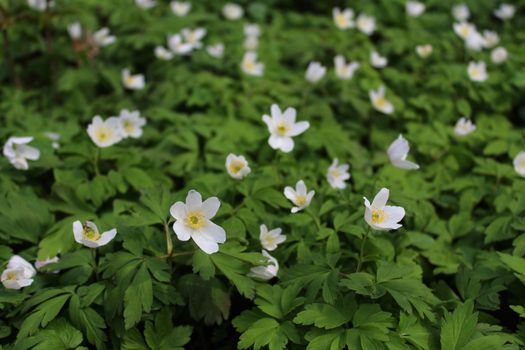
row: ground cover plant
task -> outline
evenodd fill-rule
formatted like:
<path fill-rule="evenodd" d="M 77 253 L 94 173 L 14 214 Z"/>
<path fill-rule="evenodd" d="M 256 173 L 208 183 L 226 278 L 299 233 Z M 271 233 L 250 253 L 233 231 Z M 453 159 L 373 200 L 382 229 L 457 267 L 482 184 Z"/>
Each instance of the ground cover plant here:
<path fill-rule="evenodd" d="M 0 298 L 0 344 L 2 349 L 328 349 L 377 350 L 426 349 L 457 350 L 522 349 L 525 342 L 525 127 L 525 32 L 524 1 L 351 1 L 240 1 L 235 3 L 207 0 L 187 2 L 152 0 L 1 0 L 0 138 L 4 145 L 0 165 L 0 256 L 2 267 Z"/>

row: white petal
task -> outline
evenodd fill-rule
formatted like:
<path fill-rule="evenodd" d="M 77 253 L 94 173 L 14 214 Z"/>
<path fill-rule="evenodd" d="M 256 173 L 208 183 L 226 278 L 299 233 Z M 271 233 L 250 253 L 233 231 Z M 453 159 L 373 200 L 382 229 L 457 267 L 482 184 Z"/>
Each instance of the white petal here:
<path fill-rule="evenodd" d="M 296 184 L 296 191 L 298 195 L 302 195 L 306 196 L 307 192 L 307 189 L 305 184 L 303 180 L 299 180 Z"/>
<path fill-rule="evenodd" d="M 296 136 L 302 133 L 308 129 L 310 125 L 308 121 L 302 121 L 293 125 L 289 133 L 287 134 L 290 136 Z"/>
<path fill-rule="evenodd" d="M 403 207 L 397 206 L 386 206 L 385 205 L 384 210 L 387 214 L 388 220 L 390 222 L 396 223 L 402 220 L 405 215 L 405 211 Z"/>
<path fill-rule="evenodd" d="M 191 237 L 193 230 L 184 224 L 182 220 L 177 220 L 173 225 L 173 230 L 177 236 L 177 238 L 181 241 L 188 241 Z"/>
<path fill-rule="evenodd" d="M 271 114 L 272 118 L 280 118 L 282 116 L 281 111 L 278 105 L 276 104 L 272 104 L 271 107 Z"/>
<path fill-rule="evenodd" d="M 209 219 L 213 218 L 216 214 L 219 209 L 220 205 L 220 200 L 216 197 L 211 197 L 207 199 L 202 203 L 201 209 L 205 217 Z"/>
<path fill-rule="evenodd" d="M 77 220 L 73 224 L 73 228 L 74 238 L 76 242 L 82 244 L 83 236 L 84 231 L 83 226 L 81 222 Z"/>
<path fill-rule="evenodd" d="M 224 229 L 220 226 L 210 221 L 209 221 L 205 227 L 201 232 L 207 236 L 208 236 L 213 240 L 218 243 L 224 243 L 226 240 L 226 234 Z"/>
<path fill-rule="evenodd" d="M 217 242 L 212 239 L 208 236 L 203 234 L 203 233 L 196 231 L 192 236 L 193 241 L 197 244 L 197 246 L 207 254 L 212 254 L 218 251 L 219 249 Z"/>
<path fill-rule="evenodd" d="M 405 160 L 393 160 L 392 163 L 395 166 L 399 168 L 411 170 L 419 169 L 419 165 L 415 163 Z"/>
<path fill-rule="evenodd" d="M 107 244 L 112 240 L 114 239 L 117 233 L 117 230 L 114 228 L 110 230 L 102 233 L 100 238 L 97 242 L 99 247 Z"/>
<path fill-rule="evenodd" d="M 296 192 L 295 191 L 292 187 L 288 186 L 286 188 L 285 186 L 284 193 L 285 197 L 291 201 L 294 201 L 296 196 Z"/>
<path fill-rule="evenodd" d="M 202 204 L 202 197 L 200 193 L 195 190 L 190 190 L 187 195 L 186 199 L 186 203 L 187 211 L 190 212 L 200 209 Z"/>
<path fill-rule="evenodd" d="M 380 209 L 384 207 L 386 204 L 388 200 L 389 196 L 389 190 L 385 188 L 382 188 L 376 195 L 372 203 L 372 207 Z"/>
<path fill-rule="evenodd" d="M 283 119 L 288 122 L 288 123 L 293 124 L 295 123 L 296 115 L 296 109 L 292 107 L 290 107 L 286 109 L 283 114 Z"/>

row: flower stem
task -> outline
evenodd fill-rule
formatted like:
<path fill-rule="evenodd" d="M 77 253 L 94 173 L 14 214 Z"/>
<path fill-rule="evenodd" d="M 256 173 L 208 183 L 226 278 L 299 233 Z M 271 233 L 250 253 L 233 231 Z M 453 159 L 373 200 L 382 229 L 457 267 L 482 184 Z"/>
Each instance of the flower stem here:
<path fill-rule="evenodd" d="M 101 155 L 101 151 L 100 148 L 96 147 L 98 148 L 96 149 L 93 162 L 95 174 L 96 176 L 100 176 L 100 172 L 98 163 Z"/>
<path fill-rule="evenodd" d="M 317 229 L 320 230 L 321 230 L 321 225 L 319 219 L 308 209 L 304 211 L 313 219 L 313 220 L 316 225 Z"/>
<path fill-rule="evenodd" d="M 169 229 L 168 222 L 164 223 L 164 229 L 166 238 L 167 250 L 167 257 L 171 257 L 173 254 L 173 244 L 171 236 Z"/>
<path fill-rule="evenodd" d="M 367 240 L 368 236 L 370 232 L 370 228 L 368 228 L 361 242 L 360 251 L 358 259 L 358 264 L 356 270 L 356 272 L 359 272 L 362 266 L 363 261 L 364 257 L 364 250 L 365 244 Z"/>

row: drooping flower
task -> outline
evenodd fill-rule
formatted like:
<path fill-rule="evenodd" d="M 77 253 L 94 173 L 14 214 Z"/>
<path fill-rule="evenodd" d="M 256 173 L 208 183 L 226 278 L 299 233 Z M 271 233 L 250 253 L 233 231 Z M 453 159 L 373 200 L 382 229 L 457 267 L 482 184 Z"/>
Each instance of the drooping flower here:
<path fill-rule="evenodd" d="M 135 4 L 141 8 L 145 9 L 149 9 L 155 6 L 156 5 L 156 1 L 154 0 L 135 0 Z"/>
<path fill-rule="evenodd" d="M 482 82 L 488 79 L 488 74 L 486 70 L 486 65 L 483 61 L 475 62 L 471 61 L 468 66 L 467 71 L 470 80 L 478 82 Z"/>
<path fill-rule="evenodd" d="M 292 138 L 302 133 L 308 129 L 310 125 L 308 121 L 304 121 L 296 122 L 296 112 L 295 108 L 289 107 L 282 113 L 278 105 L 274 103 L 271 107 L 271 117 L 265 114 L 262 119 L 266 124 L 271 135 L 268 140 L 269 145 L 274 149 L 278 149 L 286 153 L 291 152 L 294 147 L 294 142 Z"/>
<path fill-rule="evenodd" d="M 202 40 L 206 34 L 207 32 L 205 28 L 197 28 L 193 30 L 192 30 L 188 28 L 184 28 L 180 31 L 183 37 L 187 44 L 191 45 L 192 49 L 197 49 L 202 47 Z"/>
<path fill-rule="evenodd" d="M 249 51 L 244 54 L 244 55 L 243 59 L 241 63 L 241 68 L 243 72 L 249 75 L 256 76 L 262 76 L 264 72 L 264 64 L 260 62 L 257 61 L 257 55 L 255 52 Z"/>
<path fill-rule="evenodd" d="M 173 57 L 173 52 L 169 50 L 162 46 L 156 46 L 154 52 L 155 56 L 159 59 L 164 60 L 171 60 Z"/>
<path fill-rule="evenodd" d="M 229 175 L 233 178 L 237 179 L 241 179 L 249 174 L 251 171 L 247 161 L 244 156 L 238 156 L 234 154 L 230 153 L 227 157 L 225 166 Z"/>
<path fill-rule="evenodd" d="M 191 9 L 192 5 L 190 2 L 172 1 L 170 4 L 172 10 L 174 14 L 181 17 L 187 15 Z"/>
<path fill-rule="evenodd" d="M 335 71 L 338 78 L 343 80 L 347 80 L 352 78 L 356 70 L 360 67 L 359 63 L 354 61 L 350 62 L 347 63 L 345 59 L 342 55 L 337 55 L 334 59 Z"/>
<path fill-rule="evenodd" d="M 476 125 L 470 120 L 466 118 L 463 117 L 459 119 L 455 125 L 454 132 L 457 136 L 462 137 L 467 135 L 471 133 L 476 130 Z"/>
<path fill-rule="evenodd" d="M 182 55 L 187 54 L 192 51 L 193 47 L 192 44 L 187 43 L 183 41 L 182 36 L 179 34 L 173 34 L 175 35 L 170 35 L 168 38 L 168 46 L 171 51 L 175 54 Z"/>
<path fill-rule="evenodd" d="M 375 31 L 376 27 L 376 22 L 375 17 L 366 15 L 367 14 L 360 14 L 357 18 L 357 27 L 360 31 L 369 36 Z"/>
<path fill-rule="evenodd" d="M 185 203 L 180 201 L 172 205 L 170 209 L 170 213 L 176 220 L 172 227 L 179 240 L 187 241 L 191 238 L 197 245 L 202 250 L 207 254 L 212 254 L 219 251 L 219 245 L 225 242 L 226 238 L 226 234 L 223 228 L 210 221 L 216 214 L 220 206 L 220 200 L 216 197 L 210 197 L 203 202 L 201 194 L 194 190 L 190 190 L 187 195 Z"/>
<path fill-rule="evenodd" d="M 422 3 L 417 1 L 407 1 L 405 6 L 406 12 L 409 16 L 414 17 L 420 16 L 425 10 L 426 6 Z"/>
<path fill-rule="evenodd" d="M 416 46 L 416 52 L 420 58 L 425 58 L 429 57 L 432 53 L 433 49 L 432 45 L 428 44 L 424 45 L 420 45 Z"/>
<path fill-rule="evenodd" d="M 225 18 L 229 20 L 237 20 L 241 18 L 243 16 L 244 12 L 243 8 L 239 5 L 234 3 L 226 3 L 223 7 L 222 11 Z"/>
<path fill-rule="evenodd" d="M 398 223 L 402 220 L 405 215 L 405 211 L 404 208 L 397 206 L 388 206 L 386 205 L 389 195 L 389 190 L 383 187 L 376 195 L 371 205 L 369 201 L 365 196 L 364 198 L 365 210 L 364 219 L 373 230 L 385 231 L 400 228 L 402 225 Z"/>
<path fill-rule="evenodd" d="M 36 148 L 28 145 L 33 139 L 33 137 L 29 136 L 27 137 L 9 137 L 4 145 L 3 150 L 3 154 L 16 169 L 23 170 L 28 170 L 29 166 L 27 160 L 38 160 L 40 157 L 40 151 Z"/>
<path fill-rule="evenodd" d="M 346 188 L 347 184 L 346 185 L 346 180 L 350 179 L 350 175 L 348 171 L 350 165 L 344 164 L 339 165 L 336 157 L 330 166 L 327 171 L 327 179 L 331 187 L 335 189 L 342 189 Z"/>
<path fill-rule="evenodd" d="M 128 89 L 135 90 L 139 90 L 144 88 L 145 84 L 145 80 L 144 75 L 140 74 L 131 75 L 129 68 L 128 70 L 127 68 L 122 70 L 122 81 L 124 86 Z"/>
<path fill-rule="evenodd" d="M 369 90 L 369 96 L 371 101 L 374 108 L 379 111 L 386 114 L 390 114 L 394 112 L 394 107 L 392 103 L 385 98 L 385 88 L 382 84 L 377 90 Z"/>
<path fill-rule="evenodd" d="M 344 30 L 355 27 L 354 16 L 354 12 L 353 10 L 349 8 L 345 8 L 344 10 L 340 10 L 337 6 L 332 10 L 332 14 L 334 22 L 337 28 Z"/>
<path fill-rule="evenodd" d="M 291 213 L 295 213 L 308 207 L 315 193 L 314 189 L 308 192 L 307 193 L 307 188 L 303 180 L 299 180 L 296 184 L 295 189 L 290 186 L 286 186 L 284 190 L 284 194 L 286 198 L 290 200 L 295 206 L 291 209 Z"/>
<path fill-rule="evenodd" d="M 408 141 L 401 136 L 403 135 L 399 135 L 399 137 L 393 142 L 392 142 L 387 151 L 387 153 L 391 162 L 394 166 L 399 168 L 412 170 L 413 169 L 419 169 L 419 165 L 412 162 L 406 160 L 409 152 L 410 148 Z"/>
<path fill-rule="evenodd" d="M 516 9 L 514 5 L 503 3 L 494 11 L 494 15 L 500 19 L 502 20 L 506 20 L 510 19 L 514 16 Z"/>
<path fill-rule="evenodd" d="M 310 82 L 315 83 L 322 79 L 326 73 L 326 67 L 322 66 L 319 62 L 313 61 L 311 62 L 310 62 L 305 73 L 305 79 Z"/>
<path fill-rule="evenodd" d="M 491 51 L 491 60 L 496 64 L 500 64 L 507 60 L 508 56 L 508 54 L 507 50 L 503 47 L 498 47 Z"/>
<path fill-rule="evenodd" d="M 376 51 L 372 51 L 370 55 L 370 61 L 372 66 L 376 68 L 381 68 L 385 67 L 388 63 L 388 59 L 387 58 L 382 56 Z"/>
<path fill-rule="evenodd" d="M 93 142 L 99 147 L 104 148 L 109 147 L 121 141 L 123 137 L 123 133 L 120 121 L 115 117 L 111 117 L 104 121 L 100 116 L 94 116 L 92 120 L 91 124 L 88 125 L 87 132 Z"/>
<path fill-rule="evenodd" d="M 1 276 L 1 281 L 5 288 L 9 289 L 13 289 L 17 290 L 30 285 L 33 283 L 33 278 L 36 274 L 36 271 L 32 265 L 27 261 L 18 255 L 14 255 L 9 260 L 6 268 L 3 272 Z"/>
<path fill-rule="evenodd" d="M 146 123 L 146 119 L 141 116 L 138 110 L 134 111 L 130 111 L 126 109 L 122 109 L 118 118 L 121 126 L 120 126 L 122 133 L 123 138 L 131 137 L 132 138 L 139 138 L 143 132 L 142 128 Z"/>
<path fill-rule="evenodd" d="M 68 33 L 71 39 L 75 40 L 79 40 L 82 36 L 83 33 L 81 25 L 79 22 L 74 22 L 67 26 Z"/>
<path fill-rule="evenodd" d="M 520 175 L 520 176 L 525 177 L 525 152 L 523 151 L 521 152 L 519 152 L 514 159 L 513 163 L 515 171 Z"/>
<path fill-rule="evenodd" d="M 279 265 L 277 260 L 269 254 L 266 250 L 262 250 L 262 254 L 267 260 L 268 266 L 258 266 L 252 267 L 250 271 L 247 276 L 250 277 L 266 281 L 271 279 L 277 276 L 279 268 Z"/>
<path fill-rule="evenodd" d="M 116 37 L 111 35 L 110 36 L 110 31 L 108 27 L 104 27 L 93 33 L 93 39 L 96 45 L 99 46 L 107 46 L 114 43 L 116 41 Z"/>
<path fill-rule="evenodd" d="M 276 249 L 278 245 L 286 241 L 287 238 L 286 235 L 282 235 L 282 228 L 276 228 L 269 231 L 266 225 L 262 224 L 260 227 L 260 241 L 263 248 L 269 251 L 272 251 Z"/>
<path fill-rule="evenodd" d="M 83 224 L 78 220 L 73 223 L 73 230 L 74 238 L 76 242 L 90 248 L 97 248 L 105 245 L 115 238 L 117 232 L 116 228 L 100 233 L 95 223 L 87 221 Z"/>
<path fill-rule="evenodd" d="M 52 0 L 51 1 L 45 0 L 27 0 L 27 2 L 28 6 L 35 10 L 42 12 L 43 12 L 54 7 L 56 3 Z"/>
<path fill-rule="evenodd" d="M 460 22 L 466 21 L 470 18 L 470 13 L 469 9 L 467 5 L 463 3 L 453 6 L 452 11 L 453 16 L 456 20 Z"/>
<path fill-rule="evenodd" d="M 35 266 L 37 270 L 39 270 L 43 267 L 49 264 L 56 263 L 60 260 L 59 259 L 58 256 L 53 256 L 55 257 L 45 259 L 43 260 L 38 260 L 35 262 Z"/>
<path fill-rule="evenodd" d="M 207 46 L 206 49 L 207 53 L 211 56 L 215 58 L 219 58 L 223 57 L 224 53 L 224 44 L 220 43 L 218 43 L 216 44 Z"/>

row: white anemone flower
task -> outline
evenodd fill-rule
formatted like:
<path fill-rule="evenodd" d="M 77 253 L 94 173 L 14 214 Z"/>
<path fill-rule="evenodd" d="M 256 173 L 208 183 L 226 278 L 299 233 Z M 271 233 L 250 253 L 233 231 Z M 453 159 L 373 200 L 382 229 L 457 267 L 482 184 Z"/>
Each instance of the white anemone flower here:
<path fill-rule="evenodd" d="M 262 255 L 266 258 L 268 265 L 266 266 L 258 266 L 252 267 L 250 271 L 246 276 L 266 281 L 271 279 L 277 276 L 279 270 L 279 266 L 278 261 L 265 250 L 262 250 Z"/>
<path fill-rule="evenodd" d="M 328 169 L 326 177 L 331 187 L 335 189 L 343 189 L 347 187 L 346 181 L 351 177 L 348 171 L 349 167 L 349 164 L 343 164 L 339 165 L 336 157 Z"/>
<path fill-rule="evenodd" d="M 466 47 L 469 49 L 476 51 L 480 51 L 485 45 L 485 40 L 483 36 L 477 30 L 472 32 L 470 36 L 465 40 Z"/>
<path fill-rule="evenodd" d="M 123 138 L 131 137 L 132 138 L 139 138 L 143 132 L 142 128 L 146 123 L 146 119 L 141 116 L 138 110 L 134 111 L 130 111 L 126 109 L 122 109 L 118 118 L 121 125 L 121 129 Z"/>
<path fill-rule="evenodd" d="M 515 16 L 516 8 L 514 5 L 503 3 L 505 4 L 501 4 L 494 12 L 494 15 L 500 19 L 505 20 L 510 19 Z"/>
<path fill-rule="evenodd" d="M 498 47 L 491 51 L 491 58 L 492 62 L 496 64 L 500 64 L 507 60 L 508 56 L 508 54 L 507 50 L 503 47 Z"/>
<path fill-rule="evenodd" d="M 245 24 L 244 27 L 244 33 L 246 37 L 259 37 L 261 33 L 260 26 L 257 24 Z"/>
<path fill-rule="evenodd" d="M 386 57 L 382 56 L 376 51 L 372 51 L 370 55 L 370 61 L 372 66 L 376 68 L 381 68 L 385 67 L 388 63 L 388 59 Z"/>
<path fill-rule="evenodd" d="M 109 147 L 121 141 L 123 137 L 123 133 L 119 119 L 115 117 L 111 117 L 104 121 L 100 116 L 94 116 L 91 123 L 88 125 L 87 132 L 91 139 L 98 147 L 103 148 Z"/>
<path fill-rule="evenodd" d="M 373 106 L 375 109 L 385 114 L 390 114 L 394 112 L 394 107 L 392 103 L 385 98 L 385 88 L 382 84 L 377 90 L 369 90 L 369 96 Z"/>
<path fill-rule="evenodd" d="M 366 15 L 367 14 L 360 14 L 357 18 L 357 27 L 360 31 L 369 36 L 375 31 L 376 27 L 376 22 L 375 17 Z"/>
<path fill-rule="evenodd" d="M 337 7 L 336 7 L 332 9 L 332 14 L 334 22 L 337 28 L 344 30 L 355 27 L 354 16 L 354 12 L 351 8 L 346 8 L 342 10 Z"/>
<path fill-rule="evenodd" d="M 513 162 L 514 168 L 515 170 L 520 176 L 525 177 L 525 152 L 521 151 L 523 152 L 518 153 L 514 159 Z"/>
<path fill-rule="evenodd" d="M 154 53 L 157 58 L 161 60 L 170 60 L 172 59 L 174 55 L 172 51 L 169 50 L 162 46 L 156 46 L 154 50 Z"/>
<path fill-rule="evenodd" d="M 220 43 L 218 43 L 216 44 L 207 46 L 206 49 L 207 53 L 211 56 L 215 58 L 222 58 L 224 54 L 224 44 Z"/>
<path fill-rule="evenodd" d="M 424 13 L 426 7 L 423 3 L 416 1 L 407 1 L 405 6 L 406 12 L 409 16 L 414 17 L 420 16 L 420 15 Z"/>
<path fill-rule="evenodd" d="M 259 41 L 258 37 L 254 36 L 250 36 L 245 38 L 243 45 L 246 50 L 251 51 L 256 50 L 257 46 L 258 48 Z"/>
<path fill-rule="evenodd" d="M 46 137 L 52 141 L 52 147 L 55 149 L 59 149 L 60 147 L 60 145 L 58 141 L 60 140 L 60 134 L 59 134 L 55 132 L 44 132 L 44 134 Z"/>
<path fill-rule="evenodd" d="M 295 189 L 290 186 L 286 186 L 284 190 L 284 194 L 286 198 L 290 200 L 295 206 L 291 209 L 291 213 L 296 213 L 308 207 L 310 204 L 315 192 L 314 190 L 307 192 L 307 188 L 303 180 L 299 180 L 296 184 Z"/>
<path fill-rule="evenodd" d="M 416 52 L 420 58 L 427 58 L 432 54 L 433 50 L 433 49 L 432 45 L 428 44 L 424 45 L 420 45 L 416 46 Z"/>
<path fill-rule="evenodd" d="M 168 46 L 169 48 L 174 54 L 183 55 L 187 54 L 192 51 L 193 47 L 192 44 L 187 43 L 183 42 L 183 37 L 179 34 L 176 34 L 168 36 Z"/>
<path fill-rule="evenodd" d="M 51 0 L 52 1 L 42 0 L 27 0 L 27 2 L 28 6 L 35 10 L 42 12 L 43 12 L 54 7 L 55 6 L 55 2 Z"/>
<path fill-rule="evenodd" d="M 131 75 L 129 68 L 128 70 L 127 68 L 122 70 L 122 82 L 125 88 L 132 90 L 140 90 L 144 88 L 145 86 L 145 80 L 144 75 L 140 74 Z"/>
<path fill-rule="evenodd" d="M 90 248 L 97 248 L 105 245 L 115 238 L 117 232 L 116 228 L 100 233 L 95 223 L 87 221 L 83 224 L 78 220 L 73 223 L 73 230 L 74 238 L 76 242 Z"/>
<path fill-rule="evenodd" d="M 387 153 L 391 162 L 394 166 L 399 168 L 411 170 L 415 169 L 419 169 L 419 165 L 415 163 L 406 160 L 407 157 L 410 150 L 409 142 L 400 135 L 394 142 L 392 142 L 387 151 Z"/>
<path fill-rule="evenodd" d="M 202 47 L 202 40 L 207 33 L 207 30 L 204 28 L 200 28 L 200 27 L 193 30 L 186 28 L 181 29 L 181 33 L 183 37 L 187 44 L 191 45 L 192 49 L 197 49 Z"/>
<path fill-rule="evenodd" d="M 286 241 L 287 237 L 282 234 L 282 228 L 276 228 L 269 231 L 266 225 L 262 224 L 260 227 L 260 236 L 259 236 L 261 244 L 263 248 L 269 251 L 275 250 L 278 246 L 280 244 Z"/>
<path fill-rule="evenodd" d="M 271 117 L 265 114 L 262 119 L 266 124 L 271 135 L 268 140 L 269 145 L 274 149 L 277 149 L 287 153 L 292 151 L 294 147 L 294 142 L 292 138 L 306 131 L 310 125 L 308 121 L 304 121 L 296 122 L 296 109 L 291 107 L 287 108 L 283 114 L 277 104 L 272 104 L 271 109 Z"/>
<path fill-rule="evenodd" d="M 9 137 L 4 145 L 3 150 L 3 154 L 16 169 L 23 170 L 29 170 L 29 165 L 27 160 L 38 160 L 40 157 L 40 151 L 36 148 L 28 145 L 34 138 L 30 136 L 25 137 Z"/>
<path fill-rule="evenodd" d="M 326 67 L 325 67 L 318 62 L 314 61 L 311 61 L 313 62 L 310 62 L 305 73 L 305 79 L 310 82 L 312 83 L 316 83 L 323 78 L 326 73 Z"/>
<path fill-rule="evenodd" d="M 93 33 L 93 39 L 97 46 L 107 46 L 112 44 L 116 41 L 116 37 L 111 35 L 110 36 L 110 31 L 108 27 L 104 27 Z"/>
<path fill-rule="evenodd" d="M 455 19 L 460 22 L 469 20 L 470 15 L 470 11 L 467 5 L 463 3 L 453 6 L 452 10 L 452 14 Z"/>
<path fill-rule="evenodd" d="M 199 248 L 207 254 L 212 254 L 219 251 L 219 244 L 225 243 L 226 237 L 225 230 L 211 221 L 216 214 L 220 206 L 220 200 L 216 197 L 210 197 L 203 202 L 201 194 L 194 190 L 190 190 L 187 195 L 185 203 L 180 201 L 172 205 L 170 209 L 170 213 L 176 220 L 172 228 L 180 241 L 187 241 L 191 238 L 196 243 Z"/>
<path fill-rule="evenodd" d="M 459 119 L 455 125 L 454 130 L 455 135 L 459 137 L 462 137 L 467 135 L 471 133 L 476 130 L 476 125 L 470 120 L 466 118 L 463 117 Z"/>
<path fill-rule="evenodd" d="M 264 69 L 265 67 L 263 63 L 257 61 L 257 55 L 254 51 L 249 51 L 244 54 L 243 59 L 241 63 L 241 68 L 243 72 L 249 75 L 254 76 L 262 76 L 264 73 Z"/>
<path fill-rule="evenodd" d="M 487 48 L 491 48 L 497 45 L 500 41 L 499 35 L 496 32 L 488 30 L 484 30 L 486 31 L 483 31 L 483 46 Z"/>
<path fill-rule="evenodd" d="M 178 16 L 180 17 L 185 16 L 188 14 L 191 9 L 192 5 L 190 2 L 172 1 L 170 4 L 173 13 Z"/>
<path fill-rule="evenodd" d="M 67 26 L 68 33 L 71 39 L 75 40 L 79 40 L 82 36 L 83 33 L 81 25 L 79 22 L 74 22 Z"/>
<path fill-rule="evenodd" d="M 56 263 L 60 260 L 59 259 L 58 256 L 53 256 L 55 257 L 45 259 L 43 260 L 38 260 L 35 262 L 35 266 L 37 270 L 39 270 L 43 267 L 49 264 Z"/>
<path fill-rule="evenodd" d="M 399 223 L 405 215 L 405 211 L 404 208 L 397 206 L 388 206 L 386 205 L 389 195 L 389 190 L 383 187 L 376 195 L 371 205 L 369 201 L 365 196 L 364 198 L 365 210 L 364 219 L 373 230 L 385 231 L 399 228 L 403 226 Z"/>
<path fill-rule="evenodd" d="M 18 255 L 14 255 L 9 260 L 6 268 L 1 275 L 1 281 L 5 288 L 9 289 L 13 289 L 17 290 L 30 285 L 33 283 L 33 278 L 36 274 L 35 268 L 27 261 Z"/>
<path fill-rule="evenodd" d="M 154 0 L 135 0 L 135 4 L 139 7 L 143 9 L 149 9 L 155 6 L 156 5 L 156 1 Z"/>
<path fill-rule="evenodd" d="M 251 171 L 247 161 L 244 156 L 238 156 L 232 153 L 227 156 L 225 165 L 228 173 L 232 178 L 237 179 L 241 179 L 249 174 Z"/>
<path fill-rule="evenodd" d="M 486 66 L 485 62 L 482 61 L 476 62 L 471 61 L 468 66 L 467 71 L 470 80 L 478 82 L 482 82 L 488 79 L 488 74 L 486 70 Z"/>
<path fill-rule="evenodd" d="M 359 63 L 354 61 L 350 62 L 347 63 L 345 59 L 342 55 L 338 55 L 334 57 L 335 72 L 337 77 L 342 80 L 347 80 L 352 78 L 356 70 L 360 67 Z"/>
<path fill-rule="evenodd" d="M 223 7 L 222 11 L 225 18 L 229 20 L 237 20 L 244 16 L 244 12 L 243 8 L 239 5 L 234 3 L 226 3 Z"/>
<path fill-rule="evenodd" d="M 454 23 L 453 26 L 454 31 L 458 36 L 464 40 L 467 40 L 475 31 L 476 33 L 476 27 L 472 24 L 468 22 L 461 22 L 457 23 Z"/>

